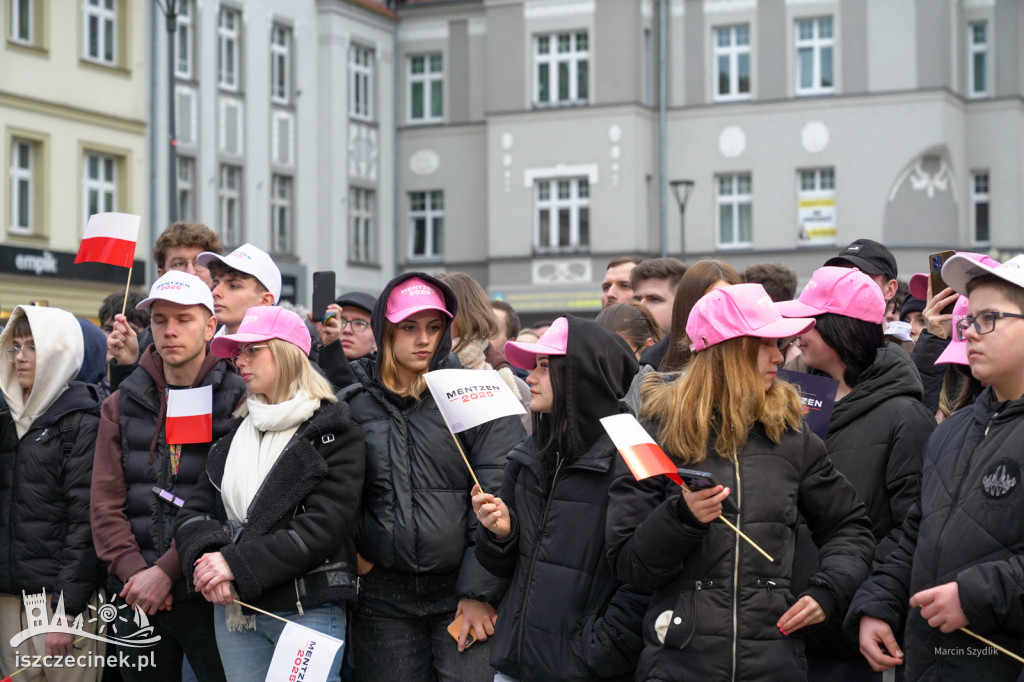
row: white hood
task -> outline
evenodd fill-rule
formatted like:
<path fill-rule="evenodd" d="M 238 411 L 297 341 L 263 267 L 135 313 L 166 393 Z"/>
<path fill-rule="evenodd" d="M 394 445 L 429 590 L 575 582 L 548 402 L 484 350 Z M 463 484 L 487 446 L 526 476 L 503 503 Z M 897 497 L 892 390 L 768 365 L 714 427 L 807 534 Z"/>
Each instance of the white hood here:
<path fill-rule="evenodd" d="M 0 389 L 15 421 L 18 438 L 22 437 L 29 429 L 37 418 L 45 412 L 67 388 L 69 383 L 77 374 L 84 360 L 84 341 L 80 325 L 71 313 L 57 308 L 30 306 L 16 306 L 0 338 L 0 353 L 4 353 L 14 345 L 14 324 L 20 317 L 26 317 L 31 327 L 36 351 L 36 368 L 33 388 L 25 400 L 17 379 L 14 364 L 8 361 L 6 354 L 0 359 Z"/>

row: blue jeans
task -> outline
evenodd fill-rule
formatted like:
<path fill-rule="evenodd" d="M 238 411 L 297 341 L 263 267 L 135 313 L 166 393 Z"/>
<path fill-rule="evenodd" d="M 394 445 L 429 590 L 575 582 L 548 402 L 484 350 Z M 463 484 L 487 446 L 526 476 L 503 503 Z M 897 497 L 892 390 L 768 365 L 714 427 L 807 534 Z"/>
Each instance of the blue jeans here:
<path fill-rule="evenodd" d="M 495 673 L 489 664 L 490 641 L 477 642 L 460 654 L 454 639 L 447 632 L 448 625 L 454 620 L 459 598 L 455 592 L 456 574 L 405 574 L 375 568 L 363 576 L 352 631 L 353 653 L 357 682 L 492 682 Z"/>
<path fill-rule="evenodd" d="M 285 626 L 283 622 L 262 614 L 254 614 L 256 619 L 255 628 L 232 632 L 227 629 L 224 606 L 214 605 L 214 624 L 218 649 L 228 682 L 250 682 L 254 680 L 263 680 L 267 674 L 277 642 Z M 329 603 L 318 607 L 304 610 L 304 614 L 281 612 L 277 615 L 319 632 L 344 640 L 346 636 L 347 609 L 344 604 Z M 345 645 L 337 651 L 327 682 L 340 682 L 340 671 Z M 243 609 L 243 613 L 248 616 L 253 612 Z"/>

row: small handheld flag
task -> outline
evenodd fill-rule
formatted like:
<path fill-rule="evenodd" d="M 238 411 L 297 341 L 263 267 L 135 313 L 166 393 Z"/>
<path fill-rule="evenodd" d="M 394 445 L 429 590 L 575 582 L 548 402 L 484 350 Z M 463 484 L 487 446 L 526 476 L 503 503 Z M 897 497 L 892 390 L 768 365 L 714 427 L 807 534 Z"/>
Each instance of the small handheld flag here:
<path fill-rule="evenodd" d="M 74 263 L 91 262 L 98 262 L 123 267 L 132 268 L 141 217 L 136 215 L 120 213 L 101 213 L 92 215 L 84 232 L 83 239 Z"/>
<path fill-rule="evenodd" d="M 298 679 L 311 682 L 323 682 L 329 678 L 337 651 L 342 647 L 343 641 L 289 620 L 278 638 L 266 677 L 264 682 L 285 682 Z"/>
<path fill-rule="evenodd" d="M 166 440 L 169 445 L 176 445 L 192 443 L 208 443 L 212 441 L 212 386 L 203 386 L 198 388 L 172 390 L 168 391 L 165 431 Z"/>

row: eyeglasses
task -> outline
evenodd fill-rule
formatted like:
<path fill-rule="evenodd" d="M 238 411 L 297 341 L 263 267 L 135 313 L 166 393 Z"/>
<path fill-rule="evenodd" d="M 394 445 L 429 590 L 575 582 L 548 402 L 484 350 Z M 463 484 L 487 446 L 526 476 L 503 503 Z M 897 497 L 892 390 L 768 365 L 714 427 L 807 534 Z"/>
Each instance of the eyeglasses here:
<path fill-rule="evenodd" d="M 251 361 L 257 350 L 264 348 L 270 348 L 269 344 L 255 345 L 239 345 L 231 352 L 230 359 L 236 366 L 240 358 L 247 363 Z"/>
<path fill-rule="evenodd" d="M 34 361 L 36 354 L 36 348 L 34 344 L 22 346 L 16 344 L 11 347 L 6 349 L 5 352 L 9 362 L 14 363 L 16 362 L 16 358 L 19 353 L 28 361 Z"/>
<path fill-rule="evenodd" d="M 167 270 L 174 270 L 184 272 L 188 270 L 190 264 L 195 272 L 205 272 L 209 269 L 207 267 L 198 263 L 196 259 L 188 259 L 177 258 L 170 261 L 167 265 Z"/>
<path fill-rule="evenodd" d="M 367 320 L 357 319 L 350 320 L 345 318 L 339 317 L 339 324 L 341 329 L 343 330 L 350 324 L 355 332 L 361 332 L 365 331 L 371 325 Z"/>
<path fill-rule="evenodd" d="M 1024 314 L 1018 314 L 1001 312 L 989 311 L 976 316 L 966 316 L 955 323 L 956 337 L 958 341 L 966 341 L 965 334 L 968 328 L 972 326 L 979 335 L 983 335 L 988 334 L 994 331 L 997 319 L 1004 318 L 1019 318 L 1024 319 Z"/>

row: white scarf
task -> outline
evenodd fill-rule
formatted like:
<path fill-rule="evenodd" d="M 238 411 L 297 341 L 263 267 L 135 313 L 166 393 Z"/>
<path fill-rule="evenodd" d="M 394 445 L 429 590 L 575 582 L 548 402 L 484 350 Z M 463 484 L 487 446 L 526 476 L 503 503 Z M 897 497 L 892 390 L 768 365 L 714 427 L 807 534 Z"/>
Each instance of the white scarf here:
<path fill-rule="evenodd" d="M 276 404 L 267 404 L 260 398 L 249 397 L 246 402 L 248 414 L 238 428 L 231 443 L 225 464 L 221 493 L 228 519 L 243 523 L 248 516 L 248 509 L 264 480 L 280 456 L 284 448 L 301 424 L 310 418 L 320 406 L 320 400 L 313 398 L 305 391 L 300 391 L 292 399 Z"/>

